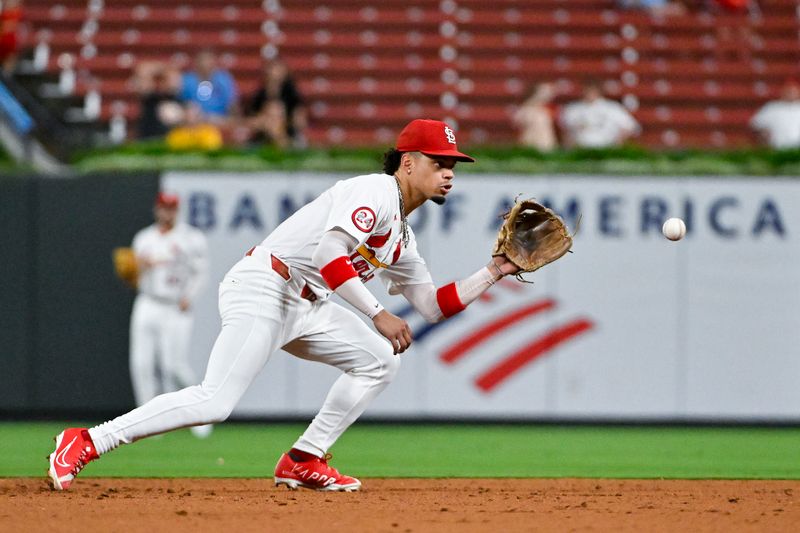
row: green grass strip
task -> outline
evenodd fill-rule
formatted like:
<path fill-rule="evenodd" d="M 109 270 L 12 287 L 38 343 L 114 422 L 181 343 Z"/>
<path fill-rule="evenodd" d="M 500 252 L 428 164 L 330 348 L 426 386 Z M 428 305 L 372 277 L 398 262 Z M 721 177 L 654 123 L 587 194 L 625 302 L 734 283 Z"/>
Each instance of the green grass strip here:
<path fill-rule="evenodd" d="M 342 437 L 333 450 L 335 466 L 352 475 L 368 477 L 543 477 L 800 479 L 800 428 L 682 428 L 578 426 L 385 425 L 357 424 Z M 209 439 L 197 440 L 185 429 L 123 447 L 90 465 L 84 475 L 103 477 L 271 477 L 275 462 L 305 428 L 298 424 L 228 424 L 219 425 Z M 42 476 L 46 469 L 45 456 L 52 451 L 52 437 L 64 427 L 58 423 L 0 423 L 0 477 Z"/>
<path fill-rule="evenodd" d="M 549 153 L 542 153 L 532 149 L 512 146 L 464 146 L 465 150 L 478 159 L 475 165 L 459 165 L 457 173 L 509 173 L 533 175 L 568 174 L 605 174 L 617 176 L 658 175 L 716 175 L 759 175 L 796 176 L 800 173 L 800 150 L 773 151 L 761 148 L 734 150 L 680 150 L 664 151 L 648 150 L 635 146 L 592 150 L 586 149 L 560 150 Z M 171 152 L 163 142 L 140 142 L 119 147 L 90 150 L 76 155 L 72 161 L 74 170 L 80 172 L 192 170 L 246 172 L 271 170 L 363 173 L 381 171 L 382 154 L 389 146 L 377 146 L 369 148 L 316 148 L 304 150 L 279 150 L 273 147 L 233 149 L 225 148 L 212 152 Z"/>

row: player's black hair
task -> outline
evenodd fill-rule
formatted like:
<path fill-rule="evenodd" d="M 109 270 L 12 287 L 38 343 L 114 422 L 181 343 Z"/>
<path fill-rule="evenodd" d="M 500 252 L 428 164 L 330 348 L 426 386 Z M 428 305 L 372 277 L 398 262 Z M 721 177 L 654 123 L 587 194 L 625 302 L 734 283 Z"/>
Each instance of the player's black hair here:
<path fill-rule="evenodd" d="M 394 175 L 399 168 L 401 160 L 403 153 L 395 148 L 392 148 L 387 151 L 384 154 L 383 170 L 385 174 L 390 175 Z"/>

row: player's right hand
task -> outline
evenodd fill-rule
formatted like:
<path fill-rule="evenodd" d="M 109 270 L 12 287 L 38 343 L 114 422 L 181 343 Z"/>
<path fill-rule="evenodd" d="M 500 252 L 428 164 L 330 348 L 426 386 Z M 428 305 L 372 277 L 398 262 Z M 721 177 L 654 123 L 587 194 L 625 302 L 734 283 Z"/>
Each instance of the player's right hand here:
<path fill-rule="evenodd" d="M 373 318 L 373 322 L 378 332 L 390 341 L 393 346 L 394 354 L 403 353 L 411 344 L 413 339 L 410 328 L 406 321 L 396 316 L 384 309 Z"/>

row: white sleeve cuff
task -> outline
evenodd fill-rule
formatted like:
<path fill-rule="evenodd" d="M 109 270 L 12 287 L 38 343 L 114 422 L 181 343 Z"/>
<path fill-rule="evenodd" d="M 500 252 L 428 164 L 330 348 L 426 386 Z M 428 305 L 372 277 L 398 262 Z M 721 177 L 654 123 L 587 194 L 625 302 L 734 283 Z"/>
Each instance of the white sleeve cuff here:
<path fill-rule="evenodd" d="M 497 273 L 493 273 L 488 267 L 485 267 L 466 278 L 457 282 L 456 283 L 459 297 L 464 306 L 468 305 L 480 296 L 486 290 L 494 284 L 500 277 Z"/>
<path fill-rule="evenodd" d="M 357 276 L 346 281 L 336 288 L 335 293 L 341 297 L 355 308 L 371 319 L 381 312 L 384 308 L 370 291 L 365 286 Z"/>

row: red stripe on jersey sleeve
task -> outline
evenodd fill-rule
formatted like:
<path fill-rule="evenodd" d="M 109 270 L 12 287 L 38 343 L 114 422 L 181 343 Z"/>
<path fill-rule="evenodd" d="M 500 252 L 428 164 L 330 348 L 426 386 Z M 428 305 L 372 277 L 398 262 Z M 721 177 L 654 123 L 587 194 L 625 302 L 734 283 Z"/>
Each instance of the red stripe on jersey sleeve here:
<path fill-rule="evenodd" d="M 391 263 L 394 264 L 397 262 L 401 254 L 401 248 L 402 240 L 398 240 L 396 248 L 393 254 Z"/>
<path fill-rule="evenodd" d="M 330 288 L 334 291 L 342 284 L 353 277 L 357 277 L 357 273 L 353 267 L 350 259 L 345 255 L 333 260 L 321 268 L 320 272 L 323 278 Z"/>
<path fill-rule="evenodd" d="M 389 232 L 383 235 L 373 235 L 368 238 L 366 242 L 367 246 L 375 248 L 380 248 L 384 246 L 388 241 L 393 231 L 390 228 Z"/>
<path fill-rule="evenodd" d="M 438 289 L 436 295 L 438 304 L 445 318 L 448 318 L 464 310 L 465 308 L 458 294 L 455 282 L 453 282 Z"/>

